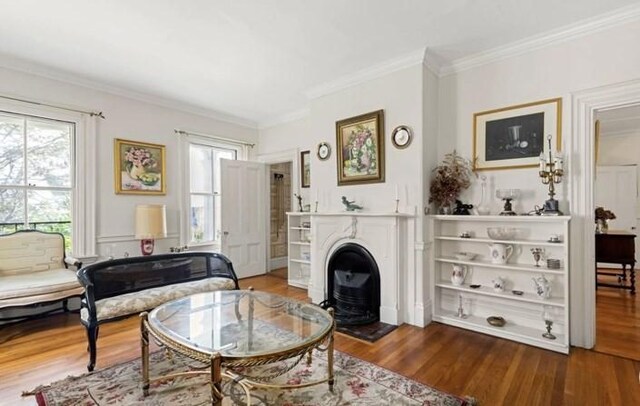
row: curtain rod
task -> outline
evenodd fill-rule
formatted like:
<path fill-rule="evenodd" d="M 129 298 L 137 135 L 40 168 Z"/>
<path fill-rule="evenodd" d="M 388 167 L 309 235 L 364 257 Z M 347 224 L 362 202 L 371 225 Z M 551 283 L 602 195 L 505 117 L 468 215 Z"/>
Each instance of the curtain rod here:
<path fill-rule="evenodd" d="M 87 111 L 76 109 L 61 106 L 50 104 L 24 99 L 17 98 L 8 96 L 0 95 L 0 98 L 21 102 L 29 103 L 31 104 L 55 108 L 65 110 L 89 115 L 93 117 L 94 116 L 98 117 L 102 119 L 107 119 L 100 110 L 100 112 Z"/>
<path fill-rule="evenodd" d="M 243 141 L 228 138 L 216 136 L 208 134 L 182 130 L 180 129 L 174 129 L 174 133 L 181 135 L 194 135 L 208 138 L 226 142 L 240 145 L 244 145 L 248 146 L 252 148 L 255 147 L 255 143 L 250 143 Z"/>

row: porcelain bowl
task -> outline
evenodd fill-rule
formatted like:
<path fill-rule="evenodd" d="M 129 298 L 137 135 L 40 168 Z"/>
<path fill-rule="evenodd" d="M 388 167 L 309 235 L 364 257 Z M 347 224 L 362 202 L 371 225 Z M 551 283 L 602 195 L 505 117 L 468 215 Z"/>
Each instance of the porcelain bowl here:
<path fill-rule="evenodd" d="M 511 240 L 515 238 L 518 229 L 506 227 L 487 227 L 487 233 L 490 238 L 494 240 Z"/>
<path fill-rule="evenodd" d="M 477 254 L 468 252 L 455 252 L 454 255 L 457 259 L 469 261 L 474 259 L 475 258 Z"/>

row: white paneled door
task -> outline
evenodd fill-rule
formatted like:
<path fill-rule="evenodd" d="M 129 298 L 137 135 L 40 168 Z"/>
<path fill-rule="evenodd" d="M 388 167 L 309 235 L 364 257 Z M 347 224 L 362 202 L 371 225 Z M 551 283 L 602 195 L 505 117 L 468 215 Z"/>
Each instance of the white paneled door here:
<path fill-rule="evenodd" d="M 601 206 L 611 211 L 616 215 L 616 219 L 609 221 L 609 230 L 622 230 L 637 234 L 638 208 L 637 209 L 638 200 L 637 165 L 626 165 L 624 166 L 598 166 L 596 180 L 596 207 Z M 640 239 L 636 238 L 636 261 L 640 255 Z"/>
<path fill-rule="evenodd" d="M 265 165 L 261 163 L 236 160 L 223 160 L 221 162 L 221 244 L 222 252 L 230 259 L 239 278 L 245 278 L 266 273 L 266 237 L 265 226 L 266 222 L 265 181 Z"/>

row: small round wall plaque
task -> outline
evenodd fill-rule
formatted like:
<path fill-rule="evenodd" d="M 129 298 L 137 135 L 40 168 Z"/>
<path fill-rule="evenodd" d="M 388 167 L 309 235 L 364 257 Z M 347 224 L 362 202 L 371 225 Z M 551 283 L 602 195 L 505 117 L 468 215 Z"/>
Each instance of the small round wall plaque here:
<path fill-rule="evenodd" d="M 329 144 L 325 142 L 321 142 L 318 146 L 317 151 L 317 155 L 320 160 L 325 160 L 329 158 L 331 152 L 331 148 Z"/>
<path fill-rule="evenodd" d="M 391 139 L 394 146 L 399 149 L 403 149 L 408 147 L 412 140 L 412 129 L 406 126 L 402 125 L 395 128 L 392 133 Z"/>

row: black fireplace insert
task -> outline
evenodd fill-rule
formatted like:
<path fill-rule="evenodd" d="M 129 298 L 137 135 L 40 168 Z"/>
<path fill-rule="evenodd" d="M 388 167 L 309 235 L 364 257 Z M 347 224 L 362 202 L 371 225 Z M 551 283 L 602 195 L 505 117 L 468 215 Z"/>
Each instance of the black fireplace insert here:
<path fill-rule="evenodd" d="M 340 246 L 331 256 L 328 263 L 327 286 L 327 305 L 334 308 L 337 325 L 357 325 L 373 323 L 379 320 L 380 294 L 380 276 L 378 267 L 372 255 L 363 246 L 353 243 L 348 243 Z"/>

